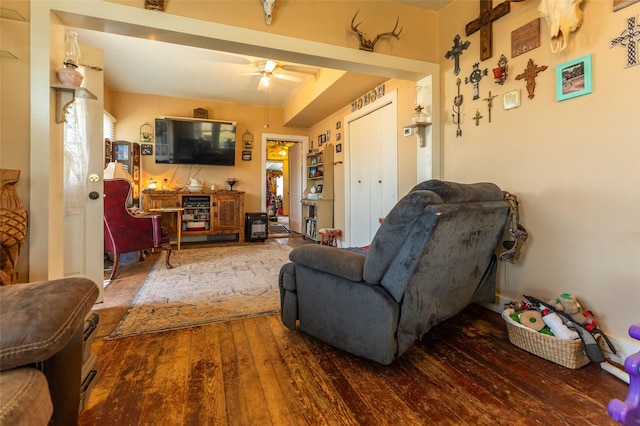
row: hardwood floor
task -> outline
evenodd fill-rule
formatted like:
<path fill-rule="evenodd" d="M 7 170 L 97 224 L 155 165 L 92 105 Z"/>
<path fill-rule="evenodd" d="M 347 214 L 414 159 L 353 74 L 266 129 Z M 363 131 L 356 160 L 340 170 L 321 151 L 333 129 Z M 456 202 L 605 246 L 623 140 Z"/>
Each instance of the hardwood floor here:
<path fill-rule="evenodd" d="M 268 316 L 114 340 L 103 340 L 119 320 L 152 266 L 153 259 L 144 262 L 124 267 L 117 279 L 106 288 L 105 303 L 95 306 L 100 315 L 99 334 L 92 346 L 98 357 L 98 378 L 81 414 L 79 425 L 455 425 L 613 425 L 606 408 L 611 398 L 625 399 L 628 386 L 602 370 L 597 364 L 590 364 L 578 370 L 567 369 L 520 350 L 508 342 L 501 316 L 473 304 L 455 317 L 437 326 L 391 366 L 382 366 L 330 347 L 302 333 L 295 333 L 283 327 L 278 316 Z M 296 237 L 278 240 L 295 246 L 309 241 Z"/>

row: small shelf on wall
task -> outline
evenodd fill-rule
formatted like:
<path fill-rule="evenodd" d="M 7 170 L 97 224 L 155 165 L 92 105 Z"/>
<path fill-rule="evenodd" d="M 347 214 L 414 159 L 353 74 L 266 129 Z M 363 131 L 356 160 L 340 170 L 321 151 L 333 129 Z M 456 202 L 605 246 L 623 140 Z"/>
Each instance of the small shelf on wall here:
<path fill-rule="evenodd" d="M 88 90 L 84 88 L 75 86 L 59 84 L 52 84 L 50 87 L 56 91 L 56 123 L 63 123 L 65 118 L 65 111 L 68 105 L 75 101 L 76 98 L 81 98 L 97 100 L 96 96 Z"/>
<path fill-rule="evenodd" d="M 408 125 L 404 126 L 405 129 L 415 129 L 416 134 L 418 137 L 418 142 L 421 147 L 425 147 L 426 143 L 425 132 L 426 128 L 432 125 L 432 123 L 428 121 L 422 121 L 420 122 L 414 122 Z"/>

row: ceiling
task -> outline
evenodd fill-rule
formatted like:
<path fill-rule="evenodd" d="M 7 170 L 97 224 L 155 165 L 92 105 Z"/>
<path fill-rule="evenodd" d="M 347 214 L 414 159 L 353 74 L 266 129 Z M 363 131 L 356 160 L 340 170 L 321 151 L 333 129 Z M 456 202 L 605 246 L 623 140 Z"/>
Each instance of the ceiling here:
<path fill-rule="evenodd" d="M 211 100 L 244 104 L 263 105 L 268 101 L 269 106 L 282 107 L 311 79 L 315 78 L 319 69 L 299 64 L 279 61 L 275 73 L 298 78 L 296 80 L 271 78 L 268 90 L 259 89 L 260 75 L 252 75 L 268 58 L 254 57 L 116 34 L 69 26 L 73 30 L 78 32 L 79 44 L 101 48 L 104 52 L 104 79 L 109 90 L 185 98 Z M 383 82 L 386 78 L 348 72 L 333 92 L 325 94 L 325 99 L 312 104 L 288 125 L 307 127 L 314 124 L 324 116 L 349 103 L 358 96 Z M 437 11 L 453 0 L 408 0 L 399 2 L 430 10 Z M 83 62 L 81 58 L 79 63 L 90 66 L 96 65 Z"/>

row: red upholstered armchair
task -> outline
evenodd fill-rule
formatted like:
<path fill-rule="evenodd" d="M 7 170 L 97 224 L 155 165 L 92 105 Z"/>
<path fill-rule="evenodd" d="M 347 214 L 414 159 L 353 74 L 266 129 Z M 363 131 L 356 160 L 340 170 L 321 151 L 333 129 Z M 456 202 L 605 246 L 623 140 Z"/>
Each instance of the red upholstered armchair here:
<path fill-rule="evenodd" d="M 170 243 L 170 237 L 167 229 L 161 227 L 161 216 L 134 216 L 127 210 L 127 201 L 131 188 L 129 181 L 122 179 L 105 179 L 104 184 L 104 249 L 106 253 L 113 255 L 113 265 L 110 280 L 116 276 L 120 255 L 126 253 L 140 251 L 141 261 L 143 257 L 143 250 L 151 248 L 161 247 L 167 250 L 166 265 L 167 269 L 173 268 L 169 263 L 172 249 Z"/>

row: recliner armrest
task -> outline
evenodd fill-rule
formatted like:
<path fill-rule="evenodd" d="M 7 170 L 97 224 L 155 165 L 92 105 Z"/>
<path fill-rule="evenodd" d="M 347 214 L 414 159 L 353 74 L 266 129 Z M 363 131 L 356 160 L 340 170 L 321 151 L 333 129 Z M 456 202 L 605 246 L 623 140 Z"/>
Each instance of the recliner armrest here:
<path fill-rule="evenodd" d="M 86 315 L 92 308 L 98 296 L 98 289 L 95 283 L 89 279 L 74 277 L 0 287 L 0 327 L 3 331 L 0 335 L 0 367 L 2 371 L 23 365 L 47 360 L 60 351 L 72 338 L 84 321 Z"/>
<path fill-rule="evenodd" d="M 289 256 L 290 260 L 296 264 L 302 266 L 341 277 L 352 281 L 359 282 L 363 282 L 363 272 L 366 255 L 338 248 L 321 245 L 309 244 L 297 248 L 292 251 Z"/>

